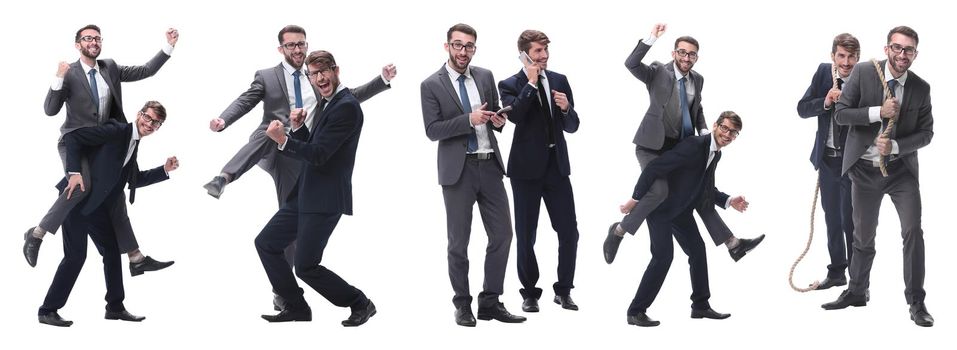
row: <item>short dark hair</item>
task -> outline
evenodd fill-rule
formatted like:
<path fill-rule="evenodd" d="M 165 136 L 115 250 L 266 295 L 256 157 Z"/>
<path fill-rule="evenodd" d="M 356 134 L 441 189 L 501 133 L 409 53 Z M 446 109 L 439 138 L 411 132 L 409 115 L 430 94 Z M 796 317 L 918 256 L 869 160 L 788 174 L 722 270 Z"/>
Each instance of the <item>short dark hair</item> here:
<path fill-rule="evenodd" d="M 149 109 L 153 109 L 155 113 L 157 118 L 164 121 L 166 120 L 167 113 L 165 108 L 160 102 L 156 101 L 147 101 L 144 105 L 140 111 L 144 113 Z"/>
<path fill-rule="evenodd" d="M 337 67 L 335 59 L 331 53 L 327 51 L 323 50 L 317 50 L 317 51 L 310 52 L 305 61 L 305 65 L 319 64 L 328 67 L 329 69 L 333 69 Z"/>
<path fill-rule="evenodd" d="M 832 54 L 836 53 L 838 47 L 842 47 L 853 54 L 859 57 L 860 51 L 860 44 L 858 39 L 852 35 L 848 33 L 843 33 L 838 35 L 833 39 L 832 46 Z"/>
<path fill-rule="evenodd" d="M 477 34 L 474 28 L 466 24 L 460 23 L 454 25 L 450 27 L 447 33 L 447 41 L 450 41 L 452 33 L 456 31 L 464 33 L 471 36 L 475 37 L 477 42 Z"/>
<path fill-rule="evenodd" d="M 724 119 L 728 119 L 733 124 L 736 129 L 741 130 L 743 126 L 741 118 L 733 111 L 723 111 L 719 116 L 715 123 L 721 125 Z"/>
<path fill-rule="evenodd" d="M 550 44 L 550 40 L 545 33 L 537 30 L 524 30 L 520 35 L 517 42 L 518 50 L 523 52 L 527 52 L 531 47 L 531 43 L 536 42 L 546 45 Z"/>
<path fill-rule="evenodd" d="M 907 26 L 899 26 L 890 30 L 887 36 L 887 44 L 890 44 L 893 34 L 898 33 L 907 36 L 911 38 L 915 41 L 915 47 L 919 42 L 919 38 L 917 32 L 913 29 Z"/>
<path fill-rule="evenodd" d="M 305 36 L 306 34 L 305 29 L 297 25 L 287 25 L 280 30 L 278 36 L 279 45 L 283 44 L 283 35 L 286 33 L 299 33 Z"/>
<path fill-rule="evenodd" d="M 86 30 L 91 29 L 96 31 L 99 33 L 101 32 L 100 28 L 96 25 L 92 24 L 90 24 L 83 27 L 78 30 L 77 31 L 75 35 L 75 42 L 78 43 L 80 42 L 81 34 L 84 30 Z"/>
<path fill-rule="evenodd" d="M 681 36 L 675 40 L 674 47 L 676 51 L 680 42 L 686 42 L 691 44 L 695 46 L 696 50 L 700 50 L 700 47 L 698 41 L 694 38 L 690 36 Z"/>

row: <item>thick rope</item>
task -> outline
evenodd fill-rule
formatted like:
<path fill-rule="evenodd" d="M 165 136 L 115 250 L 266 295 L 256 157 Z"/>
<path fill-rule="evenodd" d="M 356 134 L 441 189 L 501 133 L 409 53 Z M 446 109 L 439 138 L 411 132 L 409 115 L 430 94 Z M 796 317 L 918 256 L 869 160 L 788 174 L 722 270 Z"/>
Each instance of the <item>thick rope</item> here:
<path fill-rule="evenodd" d="M 890 91 L 882 69 L 879 63 L 876 59 L 870 60 L 873 64 L 882 84 L 885 99 L 889 99 L 893 98 Z M 888 120 L 887 127 L 882 131 L 881 137 L 888 138 L 897 120 L 897 116 L 896 114 Z M 885 156 L 880 156 L 880 169 L 884 177 L 888 176 L 886 165 L 887 160 Z"/>

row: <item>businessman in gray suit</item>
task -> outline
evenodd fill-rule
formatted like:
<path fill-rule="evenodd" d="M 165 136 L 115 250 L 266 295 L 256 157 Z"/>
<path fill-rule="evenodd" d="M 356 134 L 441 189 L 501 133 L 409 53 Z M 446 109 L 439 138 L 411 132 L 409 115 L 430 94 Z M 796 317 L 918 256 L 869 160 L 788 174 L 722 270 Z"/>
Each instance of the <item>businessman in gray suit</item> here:
<path fill-rule="evenodd" d="M 101 125 L 107 121 L 114 120 L 123 123 L 127 122 L 122 103 L 122 83 L 141 80 L 153 76 L 170 57 L 179 35 L 177 29 L 169 28 L 166 32 L 167 45 L 143 66 L 121 66 L 111 59 L 97 59 L 101 51 L 102 38 L 100 28 L 92 24 L 80 28 L 75 35 L 75 46 L 80 54 L 80 59 L 73 63 L 60 62 L 55 79 L 44 101 L 44 111 L 49 116 L 56 116 L 66 104 L 66 116 L 62 125 L 58 148 L 61 160 L 66 168 L 66 147 L 62 135 L 81 128 Z M 128 254 L 131 275 L 136 276 L 148 271 L 155 271 L 170 266 L 173 262 L 161 262 L 143 254 L 140 250 L 128 218 L 125 205 L 114 205 L 110 214 L 120 252 Z M 35 266 L 43 236 L 48 232 L 55 233 L 75 205 L 85 198 L 85 192 L 80 192 L 70 198 L 64 193 L 59 197 L 37 226 L 28 229 L 24 236 L 24 256 L 30 266 Z M 125 193 L 115 197 L 121 204 L 125 199 Z M 91 183 L 84 183 L 86 189 L 91 190 Z M 91 176 L 84 176 L 88 181 Z"/>
<path fill-rule="evenodd" d="M 918 34 L 912 28 L 901 26 L 890 30 L 884 50 L 888 59 L 879 63 L 880 72 L 871 61 L 857 64 L 845 85 L 835 110 L 835 119 L 839 125 L 849 125 L 842 170 L 851 177 L 854 232 L 853 253 L 849 271 L 850 277 L 849 286 L 836 301 L 821 305 L 826 311 L 866 305 L 870 272 L 875 254 L 875 239 L 881 202 L 885 194 L 889 195 L 897 210 L 902 230 L 905 298 L 910 307 L 910 317 L 918 326 L 933 327 L 934 320 L 924 305 L 925 250 L 921 220 L 922 205 L 920 195 L 917 151 L 930 143 L 933 136 L 933 123 L 929 84 L 908 69 L 917 57 Z M 896 116 L 897 120 L 888 137 L 883 135 L 888 120 Z M 882 159 L 886 164 L 886 176 L 879 170 Z M 889 94 L 884 92 L 885 81 Z"/>
<path fill-rule="evenodd" d="M 648 39 L 641 40 L 626 60 L 625 65 L 634 76 L 647 85 L 650 103 L 633 141 L 636 145 L 636 155 L 642 169 L 663 153 L 673 148 L 680 141 L 695 134 L 704 135 L 709 133 L 701 104 L 701 94 L 703 86 L 703 77 L 692 69 L 698 58 L 699 46 L 697 40 L 689 36 L 683 36 L 676 39 L 672 55 L 673 61 L 665 64 L 655 61 L 650 66 L 641 62 L 656 40 L 666 32 L 666 24 L 655 24 Z M 603 247 L 605 261 L 609 264 L 613 262 L 625 232 L 634 234 L 648 215 L 668 197 L 668 179 L 658 178 L 638 204 L 628 211 L 625 221 L 613 223 L 609 228 Z M 713 208 L 706 211 L 699 210 L 699 214 L 715 245 L 725 244 L 733 260 L 737 261 L 761 242 L 765 235 L 752 239 L 737 239 Z"/>
<path fill-rule="evenodd" d="M 421 100 L 425 131 L 428 138 L 438 142 L 438 175 L 446 207 L 449 275 L 454 293 L 455 321 L 459 326 L 474 327 L 476 322 L 472 312 L 468 277 L 469 263 L 467 254 L 472 222 L 473 205 L 477 202 L 488 237 L 484 267 L 484 289 L 478 296 L 478 319 L 493 320 L 509 323 L 525 322 L 525 317 L 512 315 L 498 299 L 502 292 L 512 234 L 507 194 L 503 183 L 504 167 L 494 131 L 501 131 L 506 122 L 506 116 L 495 114 L 499 107 L 499 100 L 494 78 L 489 70 L 469 65 L 476 50 L 477 33 L 470 25 L 456 24 L 447 30 L 447 40 L 444 46 L 449 55 L 448 62 L 421 83 Z"/>

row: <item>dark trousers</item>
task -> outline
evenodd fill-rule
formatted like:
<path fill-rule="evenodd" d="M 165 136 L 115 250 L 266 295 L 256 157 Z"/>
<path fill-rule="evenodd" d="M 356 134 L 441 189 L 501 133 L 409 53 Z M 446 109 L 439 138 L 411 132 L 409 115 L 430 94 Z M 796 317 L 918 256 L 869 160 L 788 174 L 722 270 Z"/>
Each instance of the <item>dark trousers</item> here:
<path fill-rule="evenodd" d="M 256 248 L 274 292 L 286 300 L 288 309 L 299 309 L 307 307 L 302 290 L 294 277 L 299 278 L 336 306 L 357 309 L 365 307 L 369 301 L 361 291 L 349 284 L 334 272 L 321 265 L 323 253 L 331 235 L 341 217 L 341 213 L 300 213 L 298 209 L 298 198 L 293 194 L 269 221 L 255 240 Z M 295 256 L 295 276 L 284 258 L 284 251 L 292 241 L 298 241 L 298 247 Z"/>
<path fill-rule="evenodd" d="M 555 151 L 551 148 L 547 168 L 544 177 L 537 179 L 511 179 L 515 206 L 515 227 L 518 276 L 523 287 L 520 291 L 522 297 L 540 299 L 543 290 L 536 287 L 539 277 L 539 269 L 534 247 L 536 240 L 541 203 L 544 201 L 552 226 L 558 236 L 558 280 L 552 285 L 556 295 L 567 296 L 573 287 L 579 234 L 576 217 L 573 193 L 569 177 L 561 174 L 557 164 Z"/>
<path fill-rule="evenodd" d="M 113 204 L 117 202 L 113 198 L 120 198 L 119 204 L 126 206 L 119 195 L 124 190 L 119 185 L 112 195 L 98 208 L 87 216 L 82 215 L 80 210 L 72 210 L 63 223 L 63 242 L 64 256 L 61 261 L 43 303 L 38 312 L 41 316 L 56 311 L 64 306 L 74 286 L 86 259 L 87 249 L 87 235 L 92 240 L 102 258 L 107 291 L 105 298 L 107 303 L 106 310 L 118 312 L 125 310 L 123 303 L 125 296 L 123 282 L 123 271 L 120 254 L 110 214 L 114 209 Z"/>
<path fill-rule="evenodd" d="M 672 235 L 688 258 L 692 289 L 692 309 L 710 309 L 709 299 L 710 295 L 707 260 L 705 246 L 692 215 L 690 208 L 671 220 L 653 214 L 648 219 L 649 234 L 652 257 L 643 275 L 634 299 L 628 309 L 627 315 L 635 315 L 644 312 L 650 307 L 659 292 L 671 265 L 674 253 Z"/>
<path fill-rule="evenodd" d="M 819 175 L 821 203 L 824 213 L 827 230 L 827 244 L 831 262 L 828 266 L 828 278 L 843 278 L 853 253 L 852 247 L 854 226 L 852 217 L 851 182 L 849 177 L 841 174 L 842 162 L 842 157 L 829 157 L 825 156 L 818 171 Z"/>

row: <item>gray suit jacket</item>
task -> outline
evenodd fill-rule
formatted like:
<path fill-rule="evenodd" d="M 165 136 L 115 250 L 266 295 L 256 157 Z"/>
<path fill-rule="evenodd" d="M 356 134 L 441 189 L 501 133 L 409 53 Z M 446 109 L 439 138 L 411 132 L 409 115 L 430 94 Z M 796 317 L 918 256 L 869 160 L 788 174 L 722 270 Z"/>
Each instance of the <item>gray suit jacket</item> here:
<path fill-rule="evenodd" d="M 253 133 L 252 138 L 259 132 L 265 131 L 272 120 L 278 120 L 289 126 L 290 111 L 288 93 L 283 65 L 281 63 L 274 67 L 257 71 L 249 89 L 243 93 L 224 110 L 220 116 L 225 122 L 227 127 L 241 118 L 254 108 L 259 102 L 263 102 L 263 116 L 260 125 Z M 390 88 L 390 86 L 384 83 L 380 77 L 376 76 L 373 80 L 366 84 L 350 91 L 360 103 L 375 95 Z M 317 98 L 322 98 L 312 85 L 308 84 L 313 90 Z"/>
<path fill-rule="evenodd" d="M 96 114 L 97 106 L 93 105 L 92 94 L 87 74 L 84 70 L 79 60 L 71 64 L 69 69 L 65 76 L 62 88 L 56 91 L 49 89 L 44 102 L 44 111 L 49 117 L 58 114 L 65 102 L 67 111 L 65 120 L 61 127 L 61 135 L 65 134 L 80 128 L 97 126 L 99 118 Z M 123 109 L 121 83 L 140 80 L 154 75 L 165 63 L 171 57 L 160 51 L 148 62 L 141 66 L 121 66 L 111 59 L 96 60 L 103 79 L 107 82 L 109 89 L 111 106 L 109 111 L 110 115 L 105 119 L 114 119 L 123 123 L 127 122 Z"/>
<path fill-rule="evenodd" d="M 641 62 L 651 46 L 639 41 L 637 46 L 625 61 L 625 65 L 632 74 L 646 85 L 649 95 L 650 104 L 635 135 L 633 142 L 637 145 L 649 149 L 660 150 L 664 144 L 665 136 L 665 129 L 664 118 L 668 117 L 670 113 L 675 113 L 679 111 L 668 111 L 665 107 L 671 97 L 675 94 L 676 82 L 673 61 L 666 64 L 655 61 L 650 65 L 646 65 Z M 702 107 L 700 102 L 702 97 L 701 92 L 703 88 L 703 77 L 693 70 L 688 74 L 695 87 L 695 98 L 691 105 L 691 117 L 697 134 L 702 129 L 707 129 Z"/>
<path fill-rule="evenodd" d="M 882 122 L 871 123 L 868 114 L 868 109 L 873 106 L 881 106 L 884 100 L 882 83 L 872 63 L 868 61 L 859 63 L 855 66 L 848 80 L 844 85 L 841 96 L 836 105 L 834 117 L 838 124 L 850 126 L 845 146 L 842 173 L 846 173 L 860 158 L 878 135 Z M 930 86 L 913 72 L 909 71 L 904 90 L 903 103 L 900 107 L 900 113 L 890 138 L 898 143 L 900 159 L 915 178 L 918 178 L 918 163 L 917 150 L 929 144 L 933 136 L 933 119 L 931 111 Z M 883 70 L 887 60 L 879 62 Z"/>
<path fill-rule="evenodd" d="M 464 167 L 467 149 L 468 135 L 474 130 L 470 125 L 469 114 L 464 112 L 459 97 L 451 83 L 444 63 L 438 71 L 427 78 L 421 84 L 421 94 L 422 110 L 426 135 L 431 141 L 439 141 L 437 158 L 439 185 L 452 185 L 458 182 Z M 482 103 L 487 103 L 486 110 L 497 111 L 500 107 L 498 94 L 492 73 L 488 70 L 474 66 L 470 66 L 472 76 L 475 80 Z M 491 130 L 501 131 L 501 128 L 495 129 L 490 120 L 486 125 L 488 126 L 490 143 L 496 155 L 497 163 L 504 174 L 504 167 L 495 135 Z"/>

